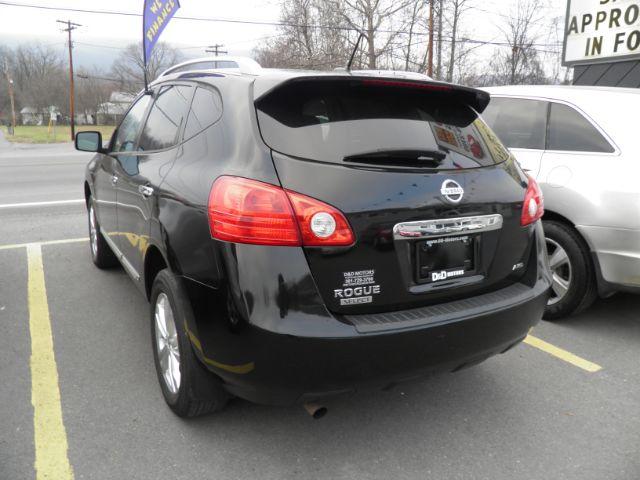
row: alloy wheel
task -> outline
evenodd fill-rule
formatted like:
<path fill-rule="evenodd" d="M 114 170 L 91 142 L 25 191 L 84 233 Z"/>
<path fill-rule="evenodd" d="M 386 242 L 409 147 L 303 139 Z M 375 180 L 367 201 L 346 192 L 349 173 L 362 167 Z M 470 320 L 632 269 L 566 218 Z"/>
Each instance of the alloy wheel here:
<path fill-rule="evenodd" d="M 89 208 L 89 222 L 90 244 L 93 256 L 97 258 L 98 251 L 97 228 L 97 223 L 94 208 L 92 204 Z"/>
<path fill-rule="evenodd" d="M 571 285 L 573 272 L 570 260 L 565 249 L 560 246 L 554 239 L 546 238 L 547 249 L 550 267 L 552 274 L 552 292 L 547 305 L 552 305 L 563 299 L 567 293 Z"/>
<path fill-rule="evenodd" d="M 172 309 L 168 298 L 166 294 L 161 292 L 156 299 L 154 319 L 155 317 L 155 331 L 157 352 L 160 369 L 165 384 L 168 390 L 173 394 L 177 394 L 180 387 L 181 378 L 180 365 L 180 352 L 178 342 L 178 337 Z"/>

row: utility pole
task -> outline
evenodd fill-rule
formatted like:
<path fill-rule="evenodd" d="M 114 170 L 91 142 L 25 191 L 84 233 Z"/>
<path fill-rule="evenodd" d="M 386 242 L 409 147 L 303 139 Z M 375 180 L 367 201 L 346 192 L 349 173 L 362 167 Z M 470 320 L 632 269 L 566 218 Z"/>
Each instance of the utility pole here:
<path fill-rule="evenodd" d="M 8 85 L 8 91 L 10 99 L 12 114 L 12 135 L 15 135 L 16 120 L 15 105 L 14 94 L 13 81 L 10 77 L 9 73 L 9 69 L 7 60 L 5 57 L 4 67 L 4 71 Z"/>
<path fill-rule="evenodd" d="M 83 25 L 74 23 L 69 20 L 66 21 L 58 20 L 56 21 L 67 26 L 62 31 L 68 32 L 69 65 L 70 93 L 70 118 L 71 140 L 75 140 L 75 98 L 73 66 L 73 56 L 72 52 L 73 48 L 72 37 L 72 31 Z"/>
<path fill-rule="evenodd" d="M 429 27 L 428 50 L 428 70 L 427 74 L 429 77 L 433 77 L 433 44 L 434 38 L 433 31 L 434 25 L 433 18 L 433 14 L 434 0 L 429 0 Z"/>
<path fill-rule="evenodd" d="M 210 46 L 204 51 L 208 53 L 214 53 L 216 57 L 217 56 L 221 53 L 221 54 L 225 54 L 229 53 L 225 50 L 221 50 L 221 48 L 225 46 L 222 44 L 217 44 Z"/>

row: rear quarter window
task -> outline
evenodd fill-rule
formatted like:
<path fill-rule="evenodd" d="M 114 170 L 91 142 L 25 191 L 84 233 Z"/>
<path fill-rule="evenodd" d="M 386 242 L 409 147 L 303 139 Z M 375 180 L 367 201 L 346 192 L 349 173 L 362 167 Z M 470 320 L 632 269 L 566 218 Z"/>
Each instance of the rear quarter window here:
<path fill-rule="evenodd" d="M 141 135 L 139 143 L 139 149 L 144 151 L 159 150 L 171 147 L 177 144 L 180 130 L 184 123 L 192 93 L 193 88 L 188 86 L 170 86 L 161 88 L 156 97 Z"/>
<path fill-rule="evenodd" d="M 218 92 L 207 88 L 197 87 L 187 120 L 184 134 L 184 138 L 188 139 L 212 125 L 220 119 L 222 115 L 222 100 Z"/>
<path fill-rule="evenodd" d="M 573 108 L 564 104 L 552 103 L 550 112 L 547 147 L 547 150 L 610 153 L 614 152 L 614 148 L 595 127 L 592 123 L 579 112 Z"/>

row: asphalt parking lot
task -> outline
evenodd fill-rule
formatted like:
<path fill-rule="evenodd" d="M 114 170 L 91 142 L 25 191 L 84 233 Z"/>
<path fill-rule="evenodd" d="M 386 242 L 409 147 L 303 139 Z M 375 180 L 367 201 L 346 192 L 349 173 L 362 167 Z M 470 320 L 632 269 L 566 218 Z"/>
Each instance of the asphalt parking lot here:
<path fill-rule="evenodd" d="M 72 151 L 70 146 L 16 148 L 0 144 L 0 383 L 0 480 L 8 479 L 225 479 L 593 479 L 638 480 L 640 474 L 640 296 L 622 295 L 599 301 L 587 312 L 561 323 L 540 323 L 526 342 L 505 354 L 458 373 L 441 375 L 383 392 L 365 392 L 328 401 L 329 414 L 321 420 L 313 420 L 300 408 L 285 409 L 260 406 L 237 400 L 221 413 L 186 421 L 175 417 L 165 405 L 155 376 L 149 336 L 148 305 L 122 270 L 98 271 L 90 260 L 82 193 L 83 168 L 89 157 Z"/>

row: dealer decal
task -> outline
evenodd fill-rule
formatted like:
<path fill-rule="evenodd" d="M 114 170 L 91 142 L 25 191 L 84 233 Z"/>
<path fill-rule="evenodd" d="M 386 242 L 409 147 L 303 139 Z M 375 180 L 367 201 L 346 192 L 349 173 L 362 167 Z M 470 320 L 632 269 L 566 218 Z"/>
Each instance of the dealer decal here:
<path fill-rule="evenodd" d="M 375 283 L 375 269 L 343 272 L 343 279 L 342 288 L 334 289 L 334 298 L 340 299 L 340 305 L 350 305 L 370 303 L 373 301 L 373 296 L 381 292 L 381 286 Z"/>
<path fill-rule="evenodd" d="M 464 275 L 465 271 L 464 269 L 458 269 L 454 270 L 444 270 L 437 272 L 431 272 L 431 279 L 433 282 L 443 280 L 453 277 Z"/>

